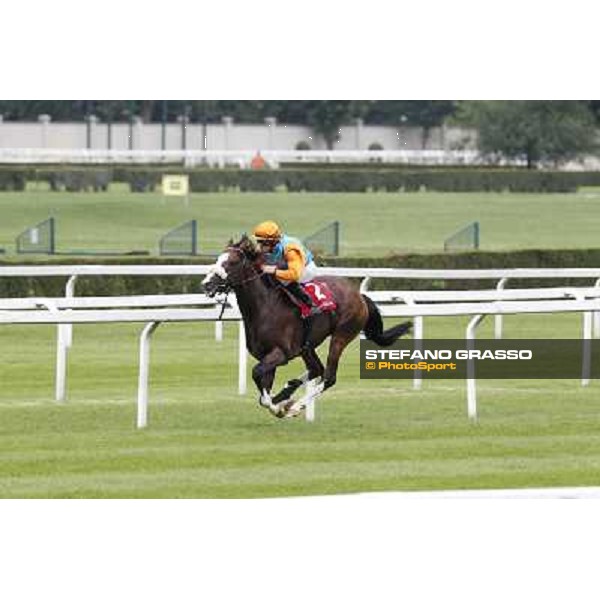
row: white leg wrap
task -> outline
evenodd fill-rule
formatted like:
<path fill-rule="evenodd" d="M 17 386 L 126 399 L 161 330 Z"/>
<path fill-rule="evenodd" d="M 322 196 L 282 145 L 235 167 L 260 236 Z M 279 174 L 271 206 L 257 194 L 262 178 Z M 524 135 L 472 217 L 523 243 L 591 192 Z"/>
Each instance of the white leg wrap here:
<path fill-rule="evenodd" d="M 307 412 L 307 420 L 311 421 L 314 420 L 314 401 L 320 396 L 324 389 L 324 383 L 319 378 L 309 382 L 305 394 L 299 399 L 289 405 L 285 415 L 287 417 L 294 417 L 299 415 L 305 408 Z"/>
<path fill-rule="evenodd" d="M 267 390 L 263 389 L 261 396 L 259 400 L 260 405 L 268 409 L 272 414 L 276 416 L 280 416 L 282 408 L 274 404 L 273 403 L 270 395 Z"/>
<path fill-rule="evenodd" d="M 273 406 L 273 404 L 270 396 L 267 390 L 263 389 L 259 401 L 260 405 L 266 408 L 269 408 Z"/>

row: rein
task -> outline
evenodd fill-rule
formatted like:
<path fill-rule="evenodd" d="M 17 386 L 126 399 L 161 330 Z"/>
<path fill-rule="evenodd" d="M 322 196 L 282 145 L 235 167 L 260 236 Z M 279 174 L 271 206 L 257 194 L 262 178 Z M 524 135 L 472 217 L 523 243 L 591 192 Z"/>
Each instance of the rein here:
<path fill-rule="evenodd" d="M 227 300 L 230 292 L 231 290 L 229 289 L 226 294 L 225 298 L 222 303 L 221 311 L 219 315 L 218 320 L 221 321 L 227 304 Z"/>

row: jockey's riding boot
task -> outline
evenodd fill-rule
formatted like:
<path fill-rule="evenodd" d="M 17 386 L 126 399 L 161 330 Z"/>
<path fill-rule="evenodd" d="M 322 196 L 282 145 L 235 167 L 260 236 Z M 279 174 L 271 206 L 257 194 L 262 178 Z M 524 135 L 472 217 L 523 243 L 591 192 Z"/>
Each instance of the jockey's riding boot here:
<path fill-rule="evenodd" d="M 312 327 L 312 322 L 314 317 L 311 315 L 302 319 L 303 330 L 303 334 L 302 351 L 311 349 L 310 334 Z"/>
<path fill-rule="evenodd" d="M 319 308 L 314 304 L 313 300 L 309 294 L 305 292 L 301 285 L 297 282 L 291 282 L 286 286 L 288 291 L 295 297 L 310 308 L 310 313 L 304 317 L 303 313 L 303 319 L 307 320 L 312 316 L 320 313 Z"/>

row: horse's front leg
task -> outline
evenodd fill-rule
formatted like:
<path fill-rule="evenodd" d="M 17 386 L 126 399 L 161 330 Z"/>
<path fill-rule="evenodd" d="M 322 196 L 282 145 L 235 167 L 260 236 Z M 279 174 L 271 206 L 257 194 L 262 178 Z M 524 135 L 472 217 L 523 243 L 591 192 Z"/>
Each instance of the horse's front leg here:
<path fill-rule="evenodd" d="M 255 384 L 260 394 L 259 399 L 260 405 L 270 410 L 271 413 L 278 417 L 283 416 L 281 409 L 274 403 L 271 396 L 271 392 L 277 367 L 287 363 L 287 358 L 284 352 L 280 348 L 275 348 L 270 352 L 253 368 L 252 375 Z"/>

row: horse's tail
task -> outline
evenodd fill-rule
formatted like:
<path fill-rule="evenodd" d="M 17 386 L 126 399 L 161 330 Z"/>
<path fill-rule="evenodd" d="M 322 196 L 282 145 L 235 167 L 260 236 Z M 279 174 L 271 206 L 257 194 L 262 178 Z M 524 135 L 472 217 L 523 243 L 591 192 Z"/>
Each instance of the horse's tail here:
<path fill-rule="evenodd" d="M 368 318 L 364 330 L 366 337 L 381 346 L 388 346 L 395 342 L 400 337 L 410 332 L 413 322 L 407 321 L 384 331 L 382 318 L 378 308 L 371 298 L 363 294 L 362 296 L 368 308 Z"/>

